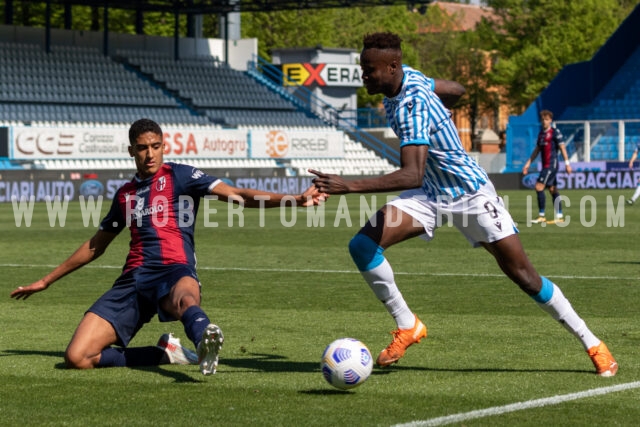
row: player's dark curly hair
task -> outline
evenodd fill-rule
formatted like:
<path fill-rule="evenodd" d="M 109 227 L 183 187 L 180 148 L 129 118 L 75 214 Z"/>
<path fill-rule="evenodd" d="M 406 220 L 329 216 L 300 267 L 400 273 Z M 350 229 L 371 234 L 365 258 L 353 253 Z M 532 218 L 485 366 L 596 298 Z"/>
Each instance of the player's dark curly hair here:
<path fill-rule="evenodd" d="M 363 49 L 392 49 L 401 50 L 401 44 L 402 40 L 398 35 L 390 32 L 379 32 L 365 35 L 363 39 Z"/>
<path fill-rule="evenodd" d="M 159 124 L 152 120 L 147 118 L 143 118 L 134 122 L 131 126 L 129 130 L 129 141 L 132 146 L 136 143 L 138 137 L 143 134 L 149 132 L 162 136 L 163 133 Z"/>

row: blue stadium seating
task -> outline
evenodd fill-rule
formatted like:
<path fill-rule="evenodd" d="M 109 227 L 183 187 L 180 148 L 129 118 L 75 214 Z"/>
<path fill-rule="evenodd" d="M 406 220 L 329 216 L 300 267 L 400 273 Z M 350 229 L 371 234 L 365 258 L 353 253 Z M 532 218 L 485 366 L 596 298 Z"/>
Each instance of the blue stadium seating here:
<path fill-rule="evenodd" d="M 0 120 L 7 122 L 128 123 L 135 117 L 149 117 L 164 123 L 176 123 L 192 125 L 219 125 L 232 127 L 254 125 L 305 126 L 313 127 L 326 126 L 323 121 L 300 110 L 288 100 L 258 82 L 247 74 L 233 69 L 211 57 L 174 60 L 170 55 L 140 51 L 121 51 L 113 58 L 105 56 L 97 49 L 67 46 L 53 46 L 49 54 L 39 46 L 32 44 L 1 42 L 0 47 L 4 53 L 0 58 L 0 69 L 3 77 L 0 81 Z"/>
<path fill-rule="evenodd" d="M 622 158 L 628 159 L 635 148 L 640 134 L 640 53 L 640 6 L 638 4 L 616 31 L 596 53 L 591 60 L 569 65 L 563 68 L 534 102 L 519 116 L 511 116 L 507 130 L 507 172 L 519 172 L 530 153 L 535 142 L 531 136 L 536 134 L 539 126 L 539 113 L 543 108 L 555 112 L 558 125 L 565 135 L 571 137 L 571 142 L 567 147 L 570 154 L 577 153 L 577 161 L 587 157 L 582 149 L 585 145 L 577 127 L 586 122 L 590 122 L 591 159 L 617 161 Z M 618 133 L 622 132 L 620 122 L 624 123 L 624 153 L 620 153 Z"/>
<path fill-rule="evenodd" d="M 619 120 L 640 119 L 640 73 L 640 48 L 639 46 L 589 106 L 566 109 L 560 120 Z M 619 160 L 618 139 L 617 135 L 602 135 L 598 140 L 595 134 L 596 139 L 592 145 L 591 160 Z M 624 158 L 629 159 L 636 146 L 640 123 L 628 122 L 625 128 L 625 149 Z"/>

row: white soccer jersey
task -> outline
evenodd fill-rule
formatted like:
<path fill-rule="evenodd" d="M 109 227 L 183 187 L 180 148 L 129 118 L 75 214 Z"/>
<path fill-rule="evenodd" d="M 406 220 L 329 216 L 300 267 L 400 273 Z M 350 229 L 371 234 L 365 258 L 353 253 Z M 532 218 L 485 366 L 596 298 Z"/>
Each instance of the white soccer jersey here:
<path fill-rule="evenodd" d="M 428 196 L 435 198 L 439 196 L 455 198 L 474 192 L 489 181 L 487 174 L 465 151 L 460 140 L 457 129 L 452 121 L 450 112 L 434 92 L 435 81 L 409 66 L 403 66 L 404 76 L 401 92 L 395 98 L 385 98 L 383 102 L 385 107 L 387 120 L 400 141 L 400 146 L 425 144 L 429 147 L 422 187 Z"/>

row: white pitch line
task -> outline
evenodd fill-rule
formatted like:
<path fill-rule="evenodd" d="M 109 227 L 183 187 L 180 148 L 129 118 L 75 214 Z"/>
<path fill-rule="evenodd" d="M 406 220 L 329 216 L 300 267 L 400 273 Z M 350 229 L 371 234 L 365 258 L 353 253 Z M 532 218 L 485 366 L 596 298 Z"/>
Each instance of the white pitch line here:
<path fill-rule="evenodd" d="M 492 416 L 534 408 L 560 404 L 569 401 L 597 396 L 622 391 L 640 388 L 640 381 L 627 383 L 579 392 L 527 401 L 501 406 L 494 407 L 430 419 L 394 425 L 393 427 L 416 427 L 439 426 Z"/>
<path fill-rule="evenodd" d="M 306 273 L 322 273 L 345 274 L 360 274 L 356 267 L 352 270 L 301 269 L 263 268 L 237 267 L 218 267 L 198 266 L 196 270 L 213 271 L 235 271 L 258 272 Z M 505 274 L 479 273 L 442 273 L 420 272 L 394 272 L 395 275 L 419 276 L 448 277 L 485 277 L 504 278 Z M 635 281 L 640 281 L 640 276 L 629 277 L 601 276 L 550 275 L 545 275 L 545 277 L 556 279 L 579 280 L 612 280 Z M 4 263 L 6 264 L 0 264 L 0 268 L 6 267 L 19 268 L 54 268 L 58 265 Z M 122 266 L 100 265 L 90 265 L 85 266 L 84 268 L 102 269 L 122 269 Z"/>

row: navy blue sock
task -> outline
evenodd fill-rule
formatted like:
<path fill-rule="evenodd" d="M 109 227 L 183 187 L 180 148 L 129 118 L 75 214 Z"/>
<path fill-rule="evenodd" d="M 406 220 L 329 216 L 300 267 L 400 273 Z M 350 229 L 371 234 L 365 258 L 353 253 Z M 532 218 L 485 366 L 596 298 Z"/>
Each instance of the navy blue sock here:
<path fill-rule="evenodd" d="M 161 349 L 155 346 L 149 346 L 145 347 L 121 348 L 111 347 L 107 348 L 102 351 L 100 361 L 97 367 L 123 367 L 152 366 L 156 366 L 160 365 L 165 352 Z"/>
<path fill-rule="evenodd" d="M 539 213 L 543 214 L 545 212 L 546 204 L 546 198 L 545 194 L 543 189 L 543 191 L 537 191 L 537 198 L 539 209 Z"/>
<path fill-rule="evenodd" d="M 102 350 L 100 360 L 97 367 L 122 367 L 126 366 L 126 359 L 124 353 L 124 349 L 122 348 L 109 347 Z"/>
<path fill-rule="evenodd" d="M 124 353 L 127 367 L 148 366 L 157 366 L 161 364 L 162 359 L 165 354 L 165 351 L 155 346 L 148 346 L 144 347 L 125 348 Z"/>
<path fill-rule="evenodd" d="M 197 347 L 202 337 L 202 335 L 207 326 L 211 323 L 208 317 L 199 306 L 191 306 L 182 314 L 181 320 L 184 326 L 184 329 L 187 336 L 194 344 Z"/>

